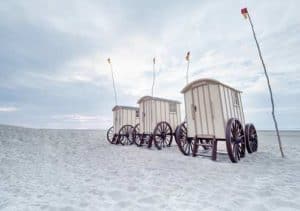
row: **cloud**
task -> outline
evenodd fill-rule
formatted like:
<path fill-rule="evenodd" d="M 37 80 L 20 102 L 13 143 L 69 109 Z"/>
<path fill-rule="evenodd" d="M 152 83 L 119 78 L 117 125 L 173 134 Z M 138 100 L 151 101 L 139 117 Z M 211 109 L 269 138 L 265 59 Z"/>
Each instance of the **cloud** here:
<path fill-rule="evenodd" d="M 0 107 L 0 112 L 14 112 L 18 110 L 16 107 Z"/>
<path fill-rule="evenodd" d="M 240 10 L 244 3 L 233 0 L 213 2 L 208 0 L 175 2 L 171 1 L 97 1 L 91 0 L 83 1 L 48 1 L 46 7 L 44 2 L 32 1 L 21 2 L 12 0 L 0 2 L 0 86 L 0 103 L 4 105 L 15 105 L 25 111 L 20 115 L 14 115 L 14 111 L 9 115 L 0 116 L 0 122 L 40 127 L 76 128 L 80 127 L 103 128 L 110 126 L 112 119 L 111 109 L 114 105 L 111 75 L 106 59 L 111 56 L 115 73 L 120 104 L 135 106 L 138 98 L 151 93 L 152 77 L 152 57 L 157 57 L 157 77 L 154 92 L 156 96 L 184 101 L 180 91 L 185 85 L 186 64 L 184 57 L 187 51 L 191 51 L 190 80 L 211 77 L 226 83 L 243 91 L 244 110 L 269 107 L 269 96 L 263 72 L 248 23 L 241 17 Z M 280 116 L 280 108 L 286 108 L 291 104 L 299 108 L 300 77 L 298 56 L 300 52 L 300 20 L 298 10 L 299 2 L 294 0 L 266 2 L 256 1 L 247 2 L 252 17 L 270 76 L 279 116 L 285 124 L 292 121 L 298 129 L 300 124 L 292 119 L 300 116 L 296 110 L 285 111 L 284 116 Z M 267 115 L 262 118 L 257 112 L 247 112 L 247 118 L 251 121 L 256 120 L 260 128 L 269 127 L 271 120 Z M 60 123 L 52 116 L 65 117 Z M 101 119 L 92 119 L 97 116 Z"/>
<path fill-rule="evenodd" d="M 65 115 L 56 115 L 51 117 L 54 119 L 56 119 L 70 121 L 76 121 L 83 122 L 92 121 L 96 121 L 103 120 L 103 118 L 99 116 L 86 115 L 74 114 L 67 114 Z"/>

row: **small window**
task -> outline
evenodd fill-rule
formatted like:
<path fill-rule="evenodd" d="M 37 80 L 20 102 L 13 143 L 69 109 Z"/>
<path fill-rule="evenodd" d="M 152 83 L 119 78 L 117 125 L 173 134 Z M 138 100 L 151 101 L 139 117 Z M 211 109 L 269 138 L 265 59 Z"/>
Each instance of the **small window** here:
<path fill-rule="evenodd" d="M 169 103 L 169 109 L 171 113 L 176 113 L 177 111 L 177 107 L 176 103 Z"/>
<path fill-rule="evenodd" d="M 136 116 L 138 119 L 139 115 L 139 110 L 136 110 Z"/>
<path fill-rule="evenodd" d="M 234 97 L 234 104 L 235 106 L 239 106 L 239 96 L 237 92 L 235 92 Z"/>

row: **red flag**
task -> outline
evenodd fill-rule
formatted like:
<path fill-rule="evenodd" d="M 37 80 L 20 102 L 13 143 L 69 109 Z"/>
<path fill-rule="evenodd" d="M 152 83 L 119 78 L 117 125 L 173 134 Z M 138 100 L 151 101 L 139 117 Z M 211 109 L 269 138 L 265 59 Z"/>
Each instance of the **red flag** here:
<path fill-rule="evenodd" d="M 241 8 L 241 13 L 244 17 L 246 20 L 248 17 L 248 12 L 247 8 L 243 8 L 242 10 Z"/>

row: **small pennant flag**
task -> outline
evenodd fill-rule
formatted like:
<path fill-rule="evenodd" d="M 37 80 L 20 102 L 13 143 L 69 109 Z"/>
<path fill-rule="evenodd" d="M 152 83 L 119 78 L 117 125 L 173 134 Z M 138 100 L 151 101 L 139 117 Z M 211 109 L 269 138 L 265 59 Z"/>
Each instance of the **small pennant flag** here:
<path fill-rule="evenodd" d="M 246 20 L 248 17 L 248 12 L 247 8 L 243 8 L 242 10 L 241 8 L 241 13 L 244 17 Z"/>
<path fill-rule="evenodd" d="M 111 59 L 109 57 L 107 60 L 110 65 L 111 63 Z"/>
<path fill-rule="evenodd" d="M 155 64 L 156 60 L 154 56 L 153 60 L 153 64 Z"/>
<path fill-rule="evenodd" d="M 185 58 L 188 62 L 190 59 L 190 52 L 187 52 L 187 54 Z"/>

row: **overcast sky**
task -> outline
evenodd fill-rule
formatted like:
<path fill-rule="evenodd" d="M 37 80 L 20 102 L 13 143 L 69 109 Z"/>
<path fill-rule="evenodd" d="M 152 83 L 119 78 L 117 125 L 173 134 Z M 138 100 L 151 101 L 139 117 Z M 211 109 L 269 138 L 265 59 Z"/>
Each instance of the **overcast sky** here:
<path fill-rule="evenodd" d="M 0 2 L 0 123 L 40 128 L 108 128 L 112 123 L 112 109 L 114 101 L 111 77 L 106 59 L 111 57 L 115 71 L 117 88 L 119 97 L 119 104 L 134 106 L 140 97 L 151 93 L 152 75 L 152 57 L 157 57 L 157 79 L 155 89 L 156 96 L 184 101 L 180 90 L 185 86 L 185 76 L 186 62 L 184 58 L 187 51 L 191 51 L 190 80 L 202 78 L 214 78 L 243 91 L 242 99 L 247 122 L 252 122 L 260 129 L 273 129 L 269 96 L 262 68 L 248 22 L 240 14 L 240 8 L 247 6 L 252 17 L 268 70 L 273 88 L 280 129 L 300 129 L 300 1 L 294 0 L 281 1 L 239 0 L 213 1 L 209 0 L 181 1 L 132 1 L 128 0 L 118 1 L 81 0 L 63 1 L 49 1 L 12 0 Z"/>

